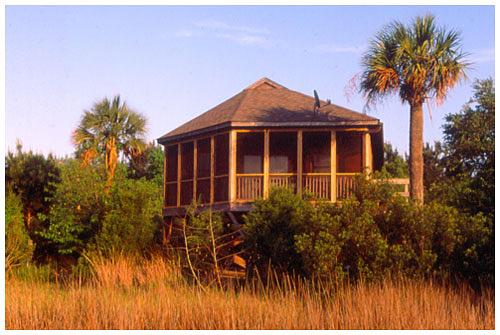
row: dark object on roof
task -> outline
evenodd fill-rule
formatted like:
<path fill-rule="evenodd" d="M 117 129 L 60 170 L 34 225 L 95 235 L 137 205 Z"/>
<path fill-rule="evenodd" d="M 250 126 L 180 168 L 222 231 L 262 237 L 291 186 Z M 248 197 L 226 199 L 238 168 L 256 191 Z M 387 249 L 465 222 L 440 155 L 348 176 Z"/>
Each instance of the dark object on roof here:
<path fill-rule="evenodd" d="M 296 127 L 341 126 L 372 126 L 381 124 L 378 119 L 320 100 L 320 106 L 318 113 L 314 111 L 315 101 L 313 97 L 291 90 L 267 78 L 262 78 L 239 93 L 206 112 L 157 139 L 162 143 L 223 128 L 234 127 Z"/>

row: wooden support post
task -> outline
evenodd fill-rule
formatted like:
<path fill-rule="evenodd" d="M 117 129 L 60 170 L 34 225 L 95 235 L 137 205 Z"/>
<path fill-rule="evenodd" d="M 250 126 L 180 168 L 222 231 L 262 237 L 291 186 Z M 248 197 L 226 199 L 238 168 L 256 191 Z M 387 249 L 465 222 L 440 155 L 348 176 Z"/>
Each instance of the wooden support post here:
<path fill-rule="evenodd" d="M 269 131 L 267 128 L 264 132 L 264 151 L 263 170 L 264 174 L 263 185 L 263 194 L 264 198 L 268 198 L 269 192 L 269 142 L 270 144 L 269 135 Z"/>
<path fill-rule="evenodd" d="M 214 200 L 214 183 L 215 163 L 215 139 L 213 135 L 210 139 L 210 144 L 211 142 L 210 149 L 210 204 L 213 204 Z"/>
<path fill-rule="evenodd" d="M 181 145 L 179 142 L 178 147 L 178 153 L 177 172 L 177 207 L 180 207 L 181 186 Z"/>
<path fill-rule="evenodd" d="M 363 172 L 369 175 L 372 171 L 372 162 L 371 141 L 371 137 L 369 132 L 364 132 L 362 135 L 362 148 Z"/>
<path fill-rule="evenodd" d="M 302 162 L 303 156 L 302 150 L 303 148 L 303 134 L 302 130 L 298 130 L 297 135 L 297 194 L 301 195 L 302 193 L 302 180 L 303 160 Z"/>
<path fill-rule="evenodd" d="M 166 200 L 167 190 L 166 184 L 167 172 L 167 146 L 164 146 L 164 158 L 163 177 L 163 205 L 165 208 L 167 199 Z"/>
<path fill-rule="evenodd" d="M 198 141 L 196 140 L 195 139 L 193 146 L 194 153 L 193 154 L 193 198 L 196 204 L 197 205 L 198 205 L 197 190 L 197 163 L 198 165 L 197 158 L 197 145 Z"/>
<path fill-rule="evenodd" d="M 236 202 L 236 166 L 237 144 L 237 134 L 235 130 L 231 130 L 229 134 L 229 189 L 229 202 Z"/>
<path fill-rule="evenodd" d="M 336 202 L 337 196 L 336 188 L 337 190 L 336 181 L 336 174 L 337 168 L 336 164 L 337 158 L 336 134 L 336 131 L 331 131 L 331 155 L 330 159 L 331 173 L 331 185 L 330 196 L 332 202 Z"/>

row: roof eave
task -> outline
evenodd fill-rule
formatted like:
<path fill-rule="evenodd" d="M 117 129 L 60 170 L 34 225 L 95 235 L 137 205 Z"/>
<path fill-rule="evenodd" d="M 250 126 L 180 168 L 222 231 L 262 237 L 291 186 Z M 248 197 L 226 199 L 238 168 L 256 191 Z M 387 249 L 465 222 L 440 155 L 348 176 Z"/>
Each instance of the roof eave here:
<path fill-rule="evenodd" d="M 233 128 L 242 128 L 246 127 L 255 128 L 271 128 L 284 127 L 293 128 L 326 127 L 336 127 L 359 126 L 380 126 L 383 124 L 377 119 L 372 120 L 352 121 L 323 121 L 301 122 L 237 122 L 239 121 L 231 122 L 226 122 L 216 125 L 176 135 L 165 135 L 157 139 L 158 143 L 165 145 L 166 144 L 179 141 L 187 138 L 194 137 L 213 132 Z"/>

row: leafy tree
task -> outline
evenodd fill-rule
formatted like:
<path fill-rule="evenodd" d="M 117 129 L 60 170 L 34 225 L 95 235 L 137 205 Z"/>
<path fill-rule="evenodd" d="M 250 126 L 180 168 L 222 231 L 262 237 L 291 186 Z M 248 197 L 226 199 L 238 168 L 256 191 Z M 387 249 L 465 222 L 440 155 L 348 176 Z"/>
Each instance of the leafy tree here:
<path fill-rule="evenodd" d="M 77 257 L 100 230 L 106 213 L 110 197 L 105 193 L 106 181 L 103 176 L 101 165 L 92 165 L 82 168 L 80 161 L 73 159 L 67 159 L 61 167 L 61 181 L 57 186 L 54 196 L 54 201 L 48 213 L 39 217 L 45 222 L 46 228 L 38 234 L 46 241 L 45 251 L 47 255 L 70 255 Z"/>
<path fill-rule="evenodd" d="M 145 148 L 142 152 L 137 155 L 131 157 L 129 163 L 129 167 L 130 171 L 129 176 L 134 179 L 145 178 L 149 180 L 152 180 L 156 183 L 161 186 L 163 182 L 164 153 L 162 145 L 155 145 L 154 142 L 150 142 Z"/>
<path fill-rule="evenodd" d="M 139 253 L 155 246 L 157 231 L 161 225 L 161 216 L 162 194 L 161 187 L 153 182 L 142 179 L 134 180 L 126 178 L 126 167 L 122 164 L 118 165 L 113 185 L 110 189 L 102 172 L 103 167 L 99 165 L 92 165 L 82 168 L 79 161 L 71 159 L 66 161 L 62 167 L 62 181 L 57 187 L 53 203 L 48 214 L 41 218 L 46 224 L 47 228 L 38 234 L 46 240 L 46 252 L 51 255 L 68 255 L 78 258 L 84 250 L 90 250 L 99 251 L 106 254 L 116 251 L 121 252 Z"/>
<path fill-rule="evenodd" d="M 474 82 L 474 96 L 460 113 L 447 115 L 444 127 L 444 141 L 445 153 L 443 161 L 448 179 L 446 183 L 459 190 L 452 195 L 443 197 L 444 202 L 448 197 L 448 203 L 474 214 L 480 212 L 490 215 L 494 215 L 495 176 L 495 97 L 493 79 L 488 79 Z M 447 185 L 442 185 L 443 189 Z"/>
<path fill-rule="evenodd" d="M 27 152 L 22 152 L 22 145 L 18 143 L 16 149 L 16 153 L 8 152 L 6 159 L 5 178 L 6 184 L 6 188 L 11 190 L 20 197 L 23 208 L 24 223 L 31 237 L 36 239 L 34 233 L 39 227 L 40 222 L 35 217 L 40 213 L 47 213 L 49 207 L 57 184 L 60 180 L 60 172 L 58 164 L 52 154 L 46 157 L 41 154 L 35 154 L 31 151 Z"/>
<path fill-rule="evenodd" d="M 422 203 L 424 199 L 423 163 L 423 103 L 430 98 L 436 98 L 438 102 L 444 100 L 449 90 L 460 80 L 465 77 L 465 71 L 468 65 L 464 59 L 464 55 L 460 50 L 460 37 L 456 31 L 437 27 L 433 16 L 429 15 L 423 17 L 418 17 L 408 26 L 396 21 L 387 26 L 375 36 L 371 43 L 368 51 L 364 54 L 362 62 L 364 69 L 361 79 L 360 91 L 366 94 L 368 104 L 372 104 L 388 95 L 398 93 L 402 101 L 410 104 L 410 195 L 416 201 Z"/>
<path fill-rule="evenodd" d="M 90 163 L 96 157 L 103 159 L 109 184 L 110 185 L 114 176 L 120 153 L 125 157 L 132 157 L 142 151 L 145 145 L 143 138 L 146 131 L 146 120 L 142 115 L 130 109 L 125 102 L 122 102 L 120 96 L 115 96 L 112 101 L 105 98 L 101 101 L 95 104 L 90 111 L 85 111 L 78 127 L 73 135 L 73 140 L 77 148 L 77 156 L 81 156 L 86 164 Z"/>
<path fill-rule="evenodd" d="M 403 158 L 396 149 L 392 147 L 391 143 L 384 143 L 384 164 L 381 171 L 383 174 L 393 178 L 404 178 L 408 177 L 408 168 L 407 159 Z"/>
<path fill-rule="evenodd" d="M 436 183 L 442 181 L 445 176 L 445 168 L 443 164 L 444 160 L 444 149 L 440 141 L 435 141 L 433 145 L 426 143 L 423 153 L 424 157 L 424 186 L 426 191 L 429 191 L 432 186 Z M 426 193 L 426 199 L 432 199 L 432 194 Z"/>
<path fill-rule="evenodd" d="M 23 223 L 22 204 L 19 196 L 15 195 L 12 191 L 8 190 L 5 199 L 5 254 L 6 270 L 20 264 L 29 262 L 31 259 L 33 251 L 33 247 L 26 228 Z"/>

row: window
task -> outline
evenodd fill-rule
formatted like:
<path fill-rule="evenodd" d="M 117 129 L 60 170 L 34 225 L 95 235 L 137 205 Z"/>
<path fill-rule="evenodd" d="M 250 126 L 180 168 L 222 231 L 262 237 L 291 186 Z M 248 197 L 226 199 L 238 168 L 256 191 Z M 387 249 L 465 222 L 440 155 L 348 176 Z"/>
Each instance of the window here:
<path fill-rule="evenodd" d="M 229 134 L 228 133 L 215 136 L 214 141 L 215 146 L 214 151 L 215 166 L 214 187 L 214 202 L 221 202 L 228 201 L 229 195 L 228 197 L 229 189 L 228 191 L 229 179 L 228 175 L 229 173 Z"/>
<path fill-rule="evenodd" d="M 237 174 L 259 174 L 263 173 L 263 162 L 264 140 L 264 132 L 250 132 L 246 133 L 237 133 Z"/>
<path fill-rule="evenodd" d="M 215 151 L 214 149 L 215 157 L 215 176 L 223 175 L 227 175 L 229 166 L 229 134 L 224 134 L 215 136 Z"/>
<path fill-rule="evenodd" d="M 199 140 L 197 142 L 197 177 L 200 178 L 210 177 L 211 163 L 211 142 L 209 137 L 205 139 Z"/>
<path fill-rule="evenodd" d="M 197 140 L 197 190 L 196 199 L 199 203 L 204 204 L 210 202 L 210 189 L 211 153 L 211 139 L 209 138 Z"/>
<path fill-rule="evenodd" d="M 167 170 L 166 173 L 165 198 L 166 206 L 177 206 L 177 183 L 178 161 L 178 145 L 177 144 L 166 147 Z"/>
<path fill-rule="evenodd" d="M 331 146 L 330 137 L 330 132 L 303 132 L 303 173 L 330 173 L 330 150 Z"/>
<path fill-rule="evenodd" d="M 180 195 L 181 205 L 189 205 L 193 198 L 193 187 L 194 165 L 194 142 L 188 142 L 181 144 L 181 193 Z"/>
<path fill-rule="evenodd" d="M 270 154 L 269 167 L 270 173 L 296 173 L 297 149 L 297 134 L 294 132 L 270 132 L 270 145 L 269 150 Z"/>
<path fill-rule="evenodd" d="M 355 173 L 362 172 L 362 140 L 361 133 L 351 132 L 337 132 L 337 172 L 342 173 Z"/>

